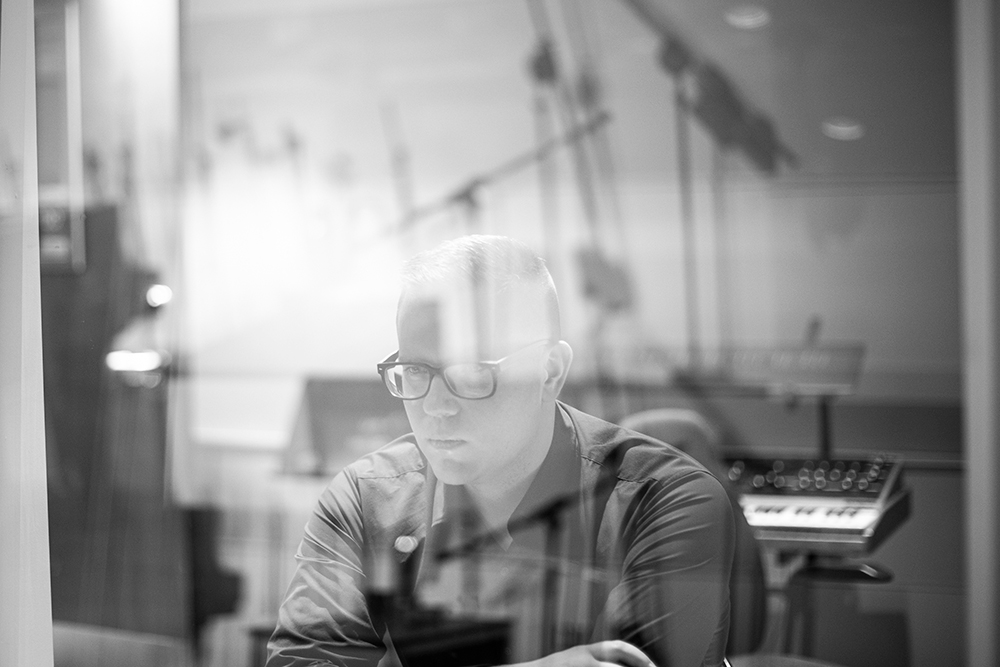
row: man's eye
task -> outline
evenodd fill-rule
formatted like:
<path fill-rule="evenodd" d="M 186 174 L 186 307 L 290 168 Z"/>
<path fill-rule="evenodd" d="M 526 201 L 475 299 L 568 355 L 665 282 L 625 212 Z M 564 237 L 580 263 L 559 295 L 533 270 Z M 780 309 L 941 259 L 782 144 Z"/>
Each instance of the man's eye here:
<path fill-rule="evenodd" d="M 464 364 L 449 367 L 447 371 L 449 379 L 455 382 L 476 384 L 490 381 L 492 377 L 488 368 L 479 364 Z"/>
<path fill-rule="evenodd" d="M 409 377 L 418 377 L 426 375 L 427 371 L 425 368 L 418 366 L 403 366 L 403 373 Z"/>

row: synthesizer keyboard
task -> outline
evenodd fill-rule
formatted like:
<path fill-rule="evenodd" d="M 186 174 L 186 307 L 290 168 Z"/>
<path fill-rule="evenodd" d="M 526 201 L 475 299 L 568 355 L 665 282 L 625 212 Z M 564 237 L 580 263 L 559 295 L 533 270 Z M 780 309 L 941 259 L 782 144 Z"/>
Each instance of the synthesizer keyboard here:
<path fill-rule="evenodd" d="M 879 456 L 871 459 L 784 459 L 740 457 L 727 459 L 729 481 L 736 487 L 744 514 L 759 541 L 772 548 L 832 555 L 858 555 L 870 552 L 909 516 L 909 491 L 903 486 L 901 461 Z"/>

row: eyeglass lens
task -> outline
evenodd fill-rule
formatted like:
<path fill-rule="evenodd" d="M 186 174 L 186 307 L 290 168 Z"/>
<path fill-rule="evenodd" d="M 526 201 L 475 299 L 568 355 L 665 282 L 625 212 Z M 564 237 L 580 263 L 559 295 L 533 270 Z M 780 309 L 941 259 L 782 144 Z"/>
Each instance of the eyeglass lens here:
<path fill-rule="evenodd" d="M 419 398 L 427 393 L 434 374 L 441 374 L 452 393 L 463 398 L 481 398 L 489 395 L 493 392 L 494 375 L 487 366 L 475 363 L 450 365 L 437 372 L 424 365 L 400 363 L 388 368 L 386 374 L 386 384 L 392 393 L 403 398 Z"/>

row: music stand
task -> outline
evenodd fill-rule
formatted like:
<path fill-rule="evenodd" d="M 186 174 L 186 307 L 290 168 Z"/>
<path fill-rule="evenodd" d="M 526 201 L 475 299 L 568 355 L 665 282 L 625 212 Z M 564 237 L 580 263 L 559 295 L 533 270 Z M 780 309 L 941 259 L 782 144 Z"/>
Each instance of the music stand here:
<path fill-rule="evenodd" d="M 826 345 L 811 344 L 767 347 L 728 347 L 720 349 L 717 362 L 708 370 L 680 374 L 679 381 L 684 385 L 712 393 L 765 396 L 775 398 L 784 398 L 794 401 L 807 397 L 816 398 L 818 405 L 818 446 L 820 459 L 829 459 L 833 453 L 831 408 L 834 398 L 855 393 L 860 376 L 865 352 L 864 345 L 858 342 Z"/>

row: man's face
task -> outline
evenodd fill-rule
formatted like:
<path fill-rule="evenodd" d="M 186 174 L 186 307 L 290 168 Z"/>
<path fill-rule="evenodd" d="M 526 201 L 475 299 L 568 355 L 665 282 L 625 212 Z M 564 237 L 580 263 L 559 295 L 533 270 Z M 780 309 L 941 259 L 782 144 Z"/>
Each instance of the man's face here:
<path fill-rule="evenodd" d="M 547 448 L 552 418 L 551 401 L 555 398 L 545 391 L 547 345 L 533 345 L 514 354 L 502 364 L 495 393 L 492 397 L 478 400 L 463 399 L 451 394 L 440 376 L 433 377 L 428 395 L 423 398 L 403 402 L 418 445 L 440 481 L 449 484 L 474 484 L 516 479 L 527 471 L 522 468 L 537 460 L 538 446 Z M 480 309 L 479 317 L 467 298 L 443 290 L 403 295 L 397 316 L 400 361 L 425 363 L 437 367 L 459 362 L 497 360 L 531 343 L 546 338 L 544 322 L 537 321 L 533 308 L 505 313 L 498 325 Z M 512 317 L 521 320 L 523 325 L 511 327 Z"/>

